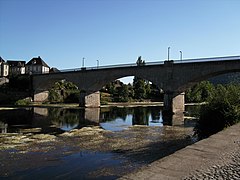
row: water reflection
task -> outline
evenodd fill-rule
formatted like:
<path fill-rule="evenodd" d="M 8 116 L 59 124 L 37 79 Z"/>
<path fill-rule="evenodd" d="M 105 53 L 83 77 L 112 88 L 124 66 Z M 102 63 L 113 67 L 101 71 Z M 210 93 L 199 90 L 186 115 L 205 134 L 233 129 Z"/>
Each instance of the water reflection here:
<path fill-rule="evenodd" d="M 122 107 L 94 108 L 79 109 L 61 108 L 42 108 L 36 107 L 32 108 L 9 110 L 4 110 L 0 111 L 0 132 L 3 133 L 22 132 L 22 129 L 40 128 L 39 133 L 57 134 L 74 129 L 77 129 L 88 126 L 96 126 L 98 125 L 107 130 L 116 131 L 120 131 L 133 125 L 159 126 L 168 125 L 183 125 L 183 113 L 180 117 L 175 115 L 172 117 L 162 119 L 162 107 L 156 106 L 148 107 Z"/>
<path fill-rule="evenodd" d="M 0 121 L 0 132 L 3 133 L 7 133 L 7 130 L 8 124 L 6 124 Z"/>
<path fill-rule="evenodd" d="M 144 109 L 144 111 L 142 108 L 138 107 L 134 109 L 133 113 L 132 124 L 135 125 L 149 125 L 149 114 L 150 114 L 148 109 Z"/>
<path fill-rule="evenodd" d="M 62 130 L 67 131 L 71 130 L 78 127 L 79 125 L 79 117 L 80 117 L 78 113 L 76 113 L 70 109 L 59 109 L 53 108 L 48 110 L 49 112 L 48 118 L 52 125 L 56 125 L 54 126 Z"/>
<path fill-rule="evenodd" d="M 136 125 L 158 126 L 163 126 L 161 111 L 162 113 L 161 107 L 156 106 L 158 107 L 138 107 L 130 108 L 124 107 L 120 108 L 116 107 L 106 108 L 102 110 L 100 120 L 100 126 L 105 129 L 107 130 L 118 131 L 128 128 L 129 126 Z"/>

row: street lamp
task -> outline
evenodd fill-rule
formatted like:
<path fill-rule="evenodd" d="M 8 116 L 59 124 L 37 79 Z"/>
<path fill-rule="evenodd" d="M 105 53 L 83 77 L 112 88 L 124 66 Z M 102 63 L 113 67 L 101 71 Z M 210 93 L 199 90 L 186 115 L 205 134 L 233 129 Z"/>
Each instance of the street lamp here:
<path fill-rule="evenodd" d="M 170 47 L 168 47 L 168 62 L 170 59 Z"/>
<path fill-rule="evenodd" d="M 182 62 L 182 51 L 178 51 L 180 52 L 180 59 Z"/>
<path fill-rule="evenodd" d="M 99 60 L 95 60 L 97 61 L 97 69 L 99 66 Z"/>
<path fill-rule="evenodd" d="M 83 56 L 82 63 L 82 67 L 84 67 L 84 62 L 85 58 Z"/>

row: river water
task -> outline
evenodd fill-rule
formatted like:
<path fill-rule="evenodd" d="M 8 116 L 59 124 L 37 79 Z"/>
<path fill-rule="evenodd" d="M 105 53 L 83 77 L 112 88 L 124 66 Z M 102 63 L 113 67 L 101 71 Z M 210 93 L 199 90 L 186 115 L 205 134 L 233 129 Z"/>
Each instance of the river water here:
<path fill-rule="evenodd" d="M 0 115 L 0 178 L 19 179 L 46 179 L 50 178 L 61 179 L 115 179 L 145 166 L 150 163 L 156 160 L 172 153 L 194 142 L 192 137 L 195 121 L 187 119 L 182 116 L 174 116 L 172 120 L 162 118 L 162 107 L 158 106 L 149 106 L 147 107 L 123 107 L 89 108 L 85 109 L 75 108 L 45 108 L 37 107 L 1 110 Z M 191 113 L 194 108 L 187 108 Z"/>

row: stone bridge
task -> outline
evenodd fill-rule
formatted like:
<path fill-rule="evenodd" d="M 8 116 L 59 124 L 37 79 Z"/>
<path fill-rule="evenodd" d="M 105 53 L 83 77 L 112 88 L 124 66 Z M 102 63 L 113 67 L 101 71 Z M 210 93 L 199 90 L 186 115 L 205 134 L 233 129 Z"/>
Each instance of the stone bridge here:
<path fill-rule="evenodd" d="M 100 107 L 100 96 L 99 91 L 103 86 L 112 81 L 127 76 L 136 76 L 150 81 L 164 91 L 164 108 L 173 112 L 184 111 L 184 94 L 185 90 L 199 82 L 215 76 L 232 72 L 240 72 L 240 56 L 229 56 L 227 57 L 207 58 L 195 59 L 191 59 L 179 61 L 172 61 L 174 60 L 147 63 L 143 66 L 138 66 L 135 64 L 129 64 L 113 66 L 103 66 L 91 68 L 83 68 L 66 71 L 62 71 L 57 73 L 36 75 L 32 75 L 32 83 L 34 94 L 33 101 L 42 101 L 46 99 L 48 95 L 47 90 L 52 87 L 55 82 L 61 80 L 66 80 L 72 82 L 77 85 L 80 90 L 82 90 L 80 94 L 80 105 L 87 107 Z"/>

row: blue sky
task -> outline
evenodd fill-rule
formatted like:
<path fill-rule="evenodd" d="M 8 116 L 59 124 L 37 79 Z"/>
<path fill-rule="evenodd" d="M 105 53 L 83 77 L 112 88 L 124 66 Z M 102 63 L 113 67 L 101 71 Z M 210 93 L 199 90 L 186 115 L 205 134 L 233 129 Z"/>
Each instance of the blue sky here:
<path fill-rule="evenodd" d="M 142 56 L 147 62 L 167 59 L 167 47 L 171 47 L 170 59 L 179 59 L 179 51 L 183 51 L 183 58 L 213 57 L 216 56 L 240 55 L 240 0 L 0 0 L 0 56 L 7 60 L 24 60 L 29 61 L 32 57 L 41 56 L 50 67 L 56 67 L 60 69 L 74 68 L 78 68 L 82 66 L 82 58 L 85 57 L 85 66 L 96 66 L 98 59 L 101 65 L 135 63 L 138 56 Z"/>

